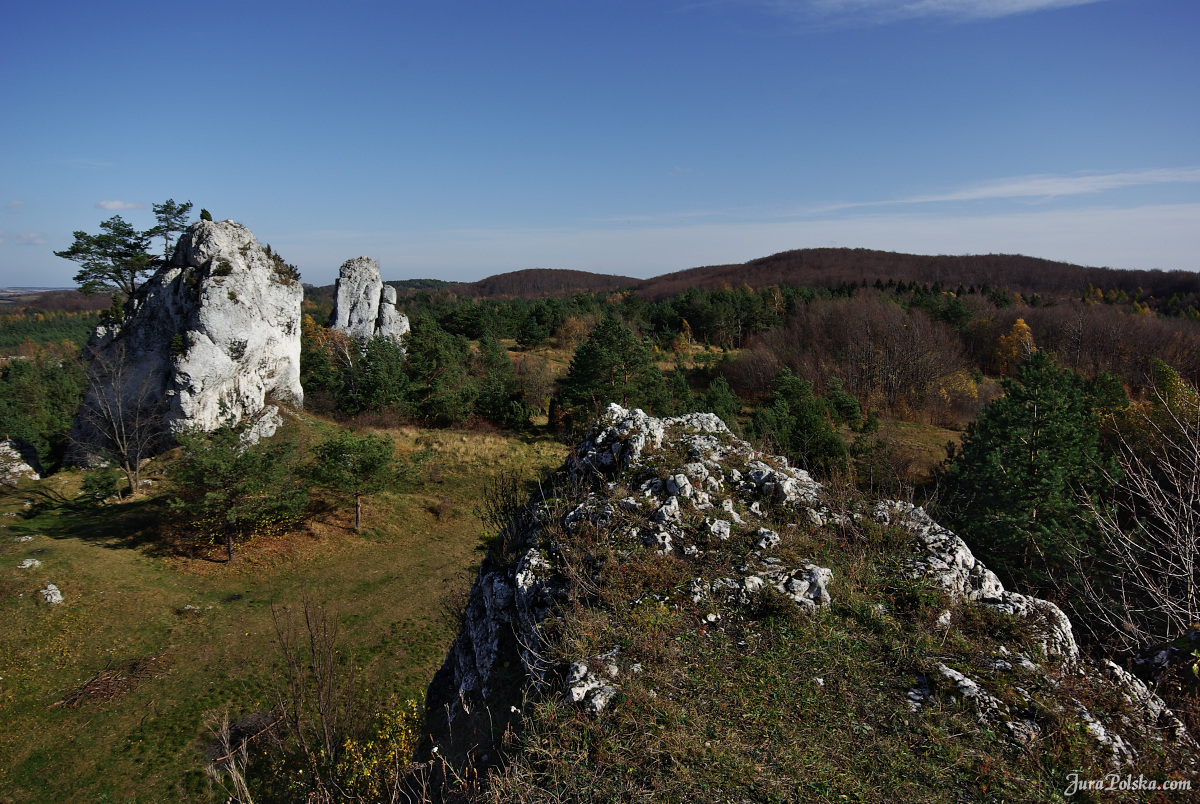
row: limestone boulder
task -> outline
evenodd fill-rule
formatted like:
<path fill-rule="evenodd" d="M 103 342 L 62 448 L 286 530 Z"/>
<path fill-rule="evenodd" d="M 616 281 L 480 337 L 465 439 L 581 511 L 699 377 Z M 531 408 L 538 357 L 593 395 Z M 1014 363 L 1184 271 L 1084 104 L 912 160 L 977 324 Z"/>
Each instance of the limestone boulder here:
<path fill-rule="evenodd" d="M 42 472 L 36 450 L 30 444 L 22 439 L 14 437 L 8 437 L 0 441 L 0 485 L 16 486 L 19 480 L 24 479 L 39 480 Z"/>
<path fill-rule="evenodd" d="M 304 402 L 299 378 L 301 285 L 297 271 L 257 242 L 250 229 L 229 220 L 220 222 L 202 221 L 192 225 L 180 238 L 172 260 L 149 279 L 130 302 L 124 322 L 99 326 L 88 346 L 90 387 L 73 429 L 73 441 L 94 453 L 106 440 L 94 412 L 119 399 L 146 412 L 164 436 L 190 429 L 213 430 L 225 423 L 255 422 L 257 435 L 270 435 L 278 421 L 276 401 L 299 408 Z"/>

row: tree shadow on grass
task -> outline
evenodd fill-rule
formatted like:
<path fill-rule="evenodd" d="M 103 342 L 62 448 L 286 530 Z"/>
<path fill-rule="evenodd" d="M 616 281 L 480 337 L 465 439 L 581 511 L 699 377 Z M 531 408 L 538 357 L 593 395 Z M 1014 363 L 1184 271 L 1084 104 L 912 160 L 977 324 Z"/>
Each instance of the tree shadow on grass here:
<path fill-rule="evenodd" d="M 33 507 L 21 512 L 22 519 L 9 525 L 8 532 L 15 536 L 41 534 L 53 539 L 76 539 L 110 548 L 141 549 L 152 555 L 175 555 L 180 552 L 178 543 L 168 537 L 163 526 L 171 514 L 164 498 L 146 497 L 116 504 L 101 505 L 70 499 L 51 488 L 25 489 L 21 495 L 33 502 Z"/>

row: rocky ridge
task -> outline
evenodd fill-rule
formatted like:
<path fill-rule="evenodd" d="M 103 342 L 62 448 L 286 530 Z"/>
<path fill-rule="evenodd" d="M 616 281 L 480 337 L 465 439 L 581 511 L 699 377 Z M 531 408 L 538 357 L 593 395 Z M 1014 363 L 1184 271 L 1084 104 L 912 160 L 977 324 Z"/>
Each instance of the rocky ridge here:
<path fill-rule="evenodd" d="M 229 220 L 195 222 L 179 239 L 172 260 L 146 281 L 127 307 L 125 321 L 101 324 L 87 346 L 92 383 L 73 428 L 73 440 L 94 450 L 104 444 L 106 436 L 86 412 L 112 405 L 117 398 L 153 417 L 159 430 L 166 434 L 193 428 L 213 430 L 225 423 L 253 422 L 255 435 L 270 435 L 281 421 L 272 400 L 299 407 L 304 401 L 299 378 L 301 285 L 296 271 L 259 244 L 248 228 Z"/>
<path fill-rule="evenodd" d="M 328 326 L 360 340 L 366 341 L 377 335 L 386 337 L 401 345 L 403 336 L 410 330 L 409 319 L 396 309 L 397 292 L 395 288 L 384 284 L 377 263 L 368 257 L 362 256 L 345 261 L 339 270 L 339 276 L 336 282 L 334 306 Z"/>
<path fill-rule="evenodd" d="M 1046 719 L 1073 719 L 1115 766 L 1135 760 L 1134 738 L 1196 747 L 1182 723 L 1144 683 L 1112 662 L 1097 664 L 1082 658 L 1068 618 L 1054 603 L 1008 591 L 957 535 L 934 522 L 921 508 L 896 500 L 845 510 L 831 503 L 823 486 L 782 458 L 762 454 L 731 434 L 719 417 L 703 413 L 660 419 L 613 404 L 600 416 L 559 474 L 570 481 L 568 490 L 535 497 L 498 536 L 469 595 L 460 633 L 430 689 L 427 704 L 434 732 L 452 730 L 456 721 L 485 710 L 494 718 L 521 717 L 513 695 L 559 695 L 597 717 L 619 697 L 625 680 L 643 672 L 640 661 L 617 646 L 564 663 L 547 660 L 546 637 L 561 622 L 570 584 L 593 576 L 570 567 L 564 543 L 585 526 L 626 559 L 642 550 L 672 562 L 695 562 L 695 577 L 668 595 L 645 595 L 629 603 L 692 609 L 702 630 L 742 621 L 754 607 L 778 600 L 802 613 L 828 609 L 838 596 L 835 572 L 786 549 L 799 532 L 889 528 L 906 535 L 908 555 L 898 564 L 896 584 L 913 583 L 941 594 L 946 603 L 936 626 L 950 632 L 972 610 L 983 609 L 1021 625 L 1032 636 L 1020 644 L 996 644 L 981 666 L 947 658 L 931 661 L 932 673 L 918 674 L 913 687 L 896 695 L 915 714 L 932 700 L 958 700 L 973 710 L 980 725 L 997 730 L 1014 744 L 1029 746 L 1041 739 Z M 1090 689 L 1125 700 L 1127 712 L 1113 718 L 1094 712 L 1084 702 Z M 733 549 L 738 555 L 719 573 L 701 571 L 706 555 Z M 872 616 L 885 620 L 897 615 L 880 602 Z"/>

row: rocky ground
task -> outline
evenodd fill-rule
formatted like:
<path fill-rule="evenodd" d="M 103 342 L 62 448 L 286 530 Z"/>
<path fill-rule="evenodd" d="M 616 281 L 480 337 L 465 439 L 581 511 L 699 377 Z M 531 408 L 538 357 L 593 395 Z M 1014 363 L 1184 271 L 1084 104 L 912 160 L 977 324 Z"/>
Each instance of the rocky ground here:
<path fill-rule="evenodd" d="M 1054 603 L 1007 590 L 961 539 L 909 503 L 837 496 L 783 459 L 756 452 L 710 413 L 658 419 L 611 404 L 572 454 L 552 491 L 544 487 L 526 506 L 512 505 L 510 524 L 495 536 L 465 610 L 462 630 L 429 694 L 429 718 L 438 749 L 466 768 L 508 763 L 499 787 L 546 784 L 546 740 L 572 741 L 544 718 L 583 717 L 578 734 L 597 730 L 617 741 L 626 706 L 663 707 L 662 686 L 674 687 L 672 706 L 690 707 L 676 697 L 703 671 L 690 663 L 688 645 L 702 644 L 695 654 L 738 667 L 738 652 L 773 643 L 781 621 L 793 628 L 841 627 L 868 630 L 863 645 L 883 634 L 904 660 L 882 664 L 891 692 L 881 699 L 891 721 L 937 724 L 948 709 L 988 739 L 997 756 L 1024 755 L 1118 771 L 1151 766 L 1160 773 L 1191 774 L 1195 743 L 1183 724 L 1140 679 L 1113 663 L 1083 658 L 1068 618 Z M 791 669 L 779 680 L 825 687 L 832 681 L 815 661 L 810 671 Z M 644 637 L 659 631 L 682 646 L 654 644 Z M 671 756 L 672 762 L 689 767 L 687 756 Z"/>

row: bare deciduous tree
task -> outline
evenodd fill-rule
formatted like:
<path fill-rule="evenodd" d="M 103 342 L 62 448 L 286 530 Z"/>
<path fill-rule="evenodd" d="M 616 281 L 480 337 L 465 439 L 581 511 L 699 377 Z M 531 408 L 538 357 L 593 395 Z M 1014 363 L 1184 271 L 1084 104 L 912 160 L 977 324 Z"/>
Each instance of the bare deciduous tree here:
<path fill-rule="evenodd" d="M 1125 648 L 1141 646 L 1153 641 L 1174 639 L 1200 620 L 1200 406 L 1190 403 L 1180 404 L 1159 387 L 1150 407 L 1134 414 L 1133 425 L 1117 435 L 1118 453 L 1123 476 L 1111 479 L 1116 490 L 1115 503 L 1106 505 L 1095 499 L 1086 500 L 1100 537 L 1100 557 L 1089 567 L 1086 556 L 1076 563 L 1087 611 Z"/>
<path fill-rule="evenodd" d="M 136 371 L 122 341 L 118 341 L 108 350 L 90 349 L 87 368 L 89 390 L 78 412 L 74 439 L 81 452 L 118 464 L 129 484 L 131 497 L 140 492 L 140 470 L 145 460 L 157 453 L 164 443 L 165 433 L 160 389 L 152 377 Z"/>

